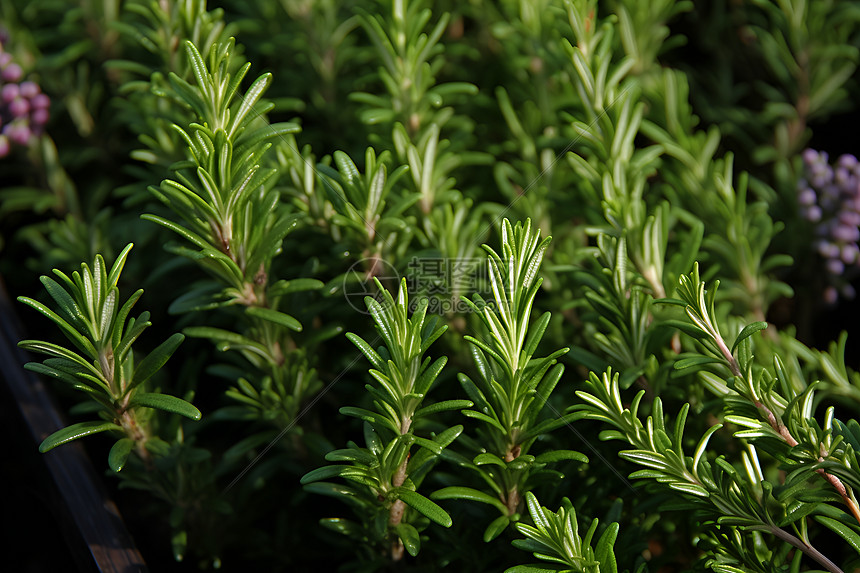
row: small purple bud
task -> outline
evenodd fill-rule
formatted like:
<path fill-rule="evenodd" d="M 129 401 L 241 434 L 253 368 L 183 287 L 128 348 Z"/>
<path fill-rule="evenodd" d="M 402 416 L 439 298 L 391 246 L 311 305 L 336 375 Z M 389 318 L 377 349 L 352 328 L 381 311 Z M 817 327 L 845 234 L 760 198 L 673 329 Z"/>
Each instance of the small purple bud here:
<path fill-rule="evenodd" d="M 10 82 L 18 82 L 23 76 L 23 71 L 21 67 L 16 63 L 12 62 L 7 65 L 0 73 L 0 78 L 5 81 Z"/>
<path fill-rule="evenodd" d="M 833 258 L 839 256 L 839 247 L 833 243 L 823 240 L 817 241 L 817 249 L 820 255 L 824 258 Z"/>
<path fill-rule="evenodd" d="M 45 94 L 39 93 L 32 99 L 31 104 L 34 109 L 48 109 L 50 106 L 50 98 Z"/>
<path fill-rule="evenodd" d="M 21 124 L 16 131 L 15 135 L 13 138 L 13 142 L 19 145 L 23 146 L 27 146 L 32 136 L 32 133 L 28 125 L 24 124 Z"/>
<path fill-rule="evenodd" d="M 9 110 L 13 117 L 18 118 L 23 118 L 27 116 L 29 112 L 30 106 L 27 100 L 21 97 L 17 97 L 9 105 Z"/>
<path fill-rule="evenodd" d="M 49 109 L 35 109 L 31 114 L 31 119 L 35 127 L 39 128 L 47 124 L 50 114 Z"/>
<path fill-rule="evenodd" d="M 824 291 L 823 296 L 825 303 L 831 305 L 836 303 L 838 299 L 838 293 L 835 287 L 829 285 Z"/>
<path fill-rule="evenodd" d="M 852 210 L 844 210 L 838 215 L 838 220 L 841 225 L 848 226 L 852 226 L 856 227 L 860 226 L 860 213 Z"/>
<path fill-rule="evenodd" d="M 13 58 L 11 53 L 6 52 L 2 52 L 0 55 L 0 69 L 4 68 L 11 63 Z"/>
<path fill-rule="evenodd" d="M 816 200 L 816 194 L 814 190 L 810 188 L 806 188 L 800 192 L 798 197 L 798 201 L 800 205 L 807 206 L 814 205 Z"/>
<path fill-rule="evenodd" d="M 8 137 L 5 135 L 0 134 L 0 158 L 6 157 L 9 153 L 10 149 L 10 143 Z"/>
<path fill-rule="evenodd" d="M 827 270 L 832 274 L 837 276 L 841 275 L 844 271 L 844 265 L 841 260 L 837 259 L 829 259 L 826 264 Z"/>
<path fill-rule="evenodd" d="M 23 98 L 31 99 L 41 92 L 40 87 L 35 82 L 29 81 L 25 81 L 20 84 L 20 93 Z"/>
<path fill-rule="evenodd" d="M 808 148 L 803 151 L 802 156 L 804 162 L 810 165 L 816 162 L 819 156 L 818 152 L 810 148 Z"/>
<path fill-rule="evenodd" d="M 816 205 L 812 205 L 806 209 L 804 217 L 811 222 L 817 222 L 821 220 L 822 215 L 822 211 L 820 207 Z"/>
<path fill-rule="evenodd" d="M 31 132 L 26 123 L 20 122 L 15 122 L 7 125 L 3 128 L 3 132 L 9 139 L 12 143 L 23 146 L 27 145 L 31 136 Z"/>
<path fill-rule="evenodd" d="M 856 291 L 851 284 L 847 284 L 842 287 L 842 295 L 845 299 L 849 300 L 853 300 L 856 295 Z"/>
<path fill-rule="evenodd" d="M 846 169 L 851 170 L 855 168 L 858 164 L 858 159 L 854 156 L 850 154 L 844 154 L 839 157 L 838 161 L 838 165 Z"/>
<path fill-rule="evenodd" d="M 839 166 L 841 167 L 837 167 L 834 173 L 834 179 L 835 183 L 843 188 L 848 181 L 850 176 L 850 172 L 846 168 Z M 23 84 L 22 85 L 22 94 L 23 92 Z"/>
<path fill-rule="evenodd" d="M 11 83 L 3 85 L 0 89 L 0 99 L 2 102 L 7 104 L 11 102 L 16 98 L 19 97 L 20 92 L 18 84 Z"/>
<path fill-rule="evenodd" d="M 855 226 L 837 225 L 831 232 L 831 236 L 839 242 L 847 243 L 856 242 L 860 237 L 860 228 Z"/>
<path fill-rule="evenodd" d="M 809 171 L 814 174 L 819 174 L 824 172 L 829 166 L 829 164 L 819 161 L 817 161 L 809 166 Z"/>
<path fill-rule="evenodd" d="M 833 179 L 833 170 L 828 166 L 823 167 L 823 168 L 813 171 L 812 183 L 813 187 L 822 188 L 830 185 Z M 838 187 L 835 192 L 838 194 Z"/>
<path fill-rule="evenodd" d="M 841 187 L 842 196 L 848 198 L 852 198 L 858 194 L 858 183 L 860 183 L 860 179 L 854 174 L 850 174 L 847 181 Z"/>
<path fill-rule="evenodd" d="M 854 264 L 857 260 L 860 254 L 860 250 L 856 243 L 851 243 L 842 247 L 840 255 L 842 260 L 844 264 L 849 265 Z"/>
<path fill-rule="evenodd" d="M 826 194 L 822 192 L 819 196 L 818 204 L 824 212 L 829 214 L 836 210 L 839 206 L 838 200 L 830 195 Z"/>

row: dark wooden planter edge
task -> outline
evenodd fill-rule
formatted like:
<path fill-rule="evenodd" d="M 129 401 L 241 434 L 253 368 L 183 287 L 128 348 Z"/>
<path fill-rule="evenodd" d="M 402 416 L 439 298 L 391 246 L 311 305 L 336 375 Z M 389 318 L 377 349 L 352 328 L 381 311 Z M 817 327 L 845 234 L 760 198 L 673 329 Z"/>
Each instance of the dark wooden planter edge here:
<path fill-rule="evenodd" d="M 73 522 L 98 571 L 104 573 L 147 573 L 148 569 L 123 521 L 118 509 L 108 495 L 101 477 L 96 473 L 81 444 L 74 442 L 52 450 L 44 456 L 44 461 Z M 1 276 L 0 279 L 0 363 L 7 384 L 36 444 L 65 425 L 42 381 L 22 366 L 29 360 L 25 353 L 17 347 L 21 330 Z"/>

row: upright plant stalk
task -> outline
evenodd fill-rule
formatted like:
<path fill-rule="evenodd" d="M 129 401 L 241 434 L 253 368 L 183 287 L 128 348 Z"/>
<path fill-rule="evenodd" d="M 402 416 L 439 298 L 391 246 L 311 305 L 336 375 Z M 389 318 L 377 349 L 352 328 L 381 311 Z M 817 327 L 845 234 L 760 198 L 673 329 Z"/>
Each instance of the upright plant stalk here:
<path fill-rule="evenodd" d="M 583 204 L 577 188 L 577 178 L 558 158 L 577 136 L 563 124 L 570 106 L 578 107 L 579 103 L 567 69 L 563 42 L 565 23 L 561 15 L 561 3 L 550 0 L 538 1 L 521 0 L 514 2 L 503 2 L 491 7 L 487 5 L 472 17 L 486 20 L 489 32 L 497 42 L 498 58 L 504 74 L 517 78 L 516 82 L 503 82 L 494 89 L 496 113 L 502 114 L 498 122 L 505 130 L 503 143 L 493 147 L 496 157 L 492 170 L 494 182 L 507 200 L 509 210 L 521 218 L 531 218 L 542 231 L 555 237 L 557 250 L 559 238 L 563 244 L 571 235 L 578 244 L 582 239 L 580 229 L 566 224 L 571 218 L 578 222 L 590 219 L 594 214 L 592 205 Z"/>
<path fill-rule="evenodd" d="M 124 119 L 132 130 L 138 134 L 143 147 L 132 151 L 131 158 L 148 166 L 147 170 L 135 168 L 135 173 L 141 181 L 158 182 L 173 163 L 184 158 L 183 140 L 172 126 L 175 122 L 183 124 L 194 120 L 187 106 L 173 98 L 162 97 L 167 93 L 174 92 L 167 77 L 172 73 L 188 81 L 193 75 L 189 60 L 184 55 L 185 48 L 183 42 L 190 41 L 204 53 L 208 53 L 214 44 L 228 41 L 235 27 L 225 21 L 223 9 L 208 10 L 206 0 L 175 0 L 168 2 L 154 2 L 146 0 L 132 0 L 124 5 L 119 21 L 113 24 L 118 33 L 132 45 L 135 58 L 109 60 L 107 67 L 123 81 L 119 91 L 124 95 L 116 103 Z M 130 194 L 137 200 L 143 201 L 148 198 L 145 187 L 136 182 L 132 189 L 125 188 L 122 192 Z M 147 108 L 150 113 L 140 113 Z"/>
<path fill-rule="evenodd" d="M 101 420 L 77 423 L 57 431 L 46 438 L 39 447 L 40 451 L 45 452 L 73 440 L 97 433 L 108 431 L 120 436 L 110 451 L 108 462 L 114 473 L 122 470 L 132 450 L 151 468 L 149 408 L 183 415 L 194 420 L 202 418 L 199 410 L 183 399 L 155 391 L 146 392 L 145 383 L 162 368 L 184 339 L 182 334 L 173 334 L 136 366 L 131 346 L 151 324 L 148 312 L 144 312 L 136 319 L 129 317 L 131 310 L 144 292 L 140 289 L 121 305 L 117 284 L 132 244 L 128 244 L 108 271 L 102 256 L 97 255 L 91 267 L 85 263 L 70 276 L 58 270 L 54 271 L 60 282 L 46 276 L 41 277 L 42 283 L 58 307 L 57 312 L 31 298 L 19 297 L 19 301 L 39 311 L 59 327 L 73 347 L 68 348 L 49 342 L 26 340 L 20 342 L 19 347 L 50 356 L 43 363 L 27 363 L 26 368 L 70 384 L 72 388 L 86 393 L 96 406 Z"/>
<path fill-rule="evenodd" d="M 424 354 L 448 327 L 437 325 L 438 317 L 427 317 L 427 299 L 420 299 L 410 317 L 406 281 L 402 280 L 396 300 L 378 283 L 383 299 L 382 303 L 369 296 L 364 300 L 384 345 L 376 349 L 354 333 L 347 335 L 371 363 L 370 373 L 376 383 L 364 386 L 373 399 L 373 410 L 349 406 L 340 409 L 340 413 L 364 420 L 365 449 L 351 442 L 348 449 L 335 450 L 325 456 L 328 461 L 350 463 L 322 467 L 308 473 L 301 480 L 307 490 L 343 499 L 353 505 L 360 522 L 356 523 L 340 519 L 324 519 L 321 524 L 363 542 L 369 539 L 371 544 L 362 546 L 365 551 L 384 546 L 389 560 L 400 561 L 406 552 L 415 557 L 420 549 L 420 532 L 432 521 L 448 528 L 452 523 L 450 516 L 431 500 L 416 491 L 442 452 L 464 430 L 460 424 L 422 438 L 417 432 L 425 418 L 450 410 L 458 410 L 472 406 L 469 400 L 450 400 L 424 405 L 424 400 L 447 361 L 444 356 L 433 361 Z M 350 482 L 349 487 L 318 481 L 333 477 L 341 477 Z"/>
<path fill-rule="evenodd" d="M 408 176 L 404 182 L 415 197 L 415 216 L 423 233 L 419 238 L 425 248 L 440 249 L 442 257 L 468 265 L 477 244 L 473 237 L 458 236 L 456 241 L 444 240 L 447 228 L 442 213 L 455 210 L 464 200 L 454 176 L 465 165 L 488 162 L 489 156 L 468 149 L 469 136 L 474 127 L 468 118 L 456 115 L 449 102 L 479 93 L 476 85 L 465 82 L 438 82 L 437 77 L 446 63 L 442 38 L 450 21 L 450 14 L 444 13 L 433 23 L 433 10 L 422 0 L 391 0 L 390 9 L 374 14 L 359 9 L 359 22 L 370 39 L 380 64 L 378 75 L 385 89 L 383 93 L 354 92 L 350 97 L 365 106 L 359 117 L 365 124 L 382 126 L 390 130 L 390 145 L 401 164 L 408 166 Z M 471 227 L 482 217 L 481 209 L 457 215 L 468 219 Z M 457 290 L 449 284 L 449 291 Z"/>
<path fill-rule="evenodd" d="M 579 524 L 576 512 L 569 499 L 563 497 L 562 504 L 557 513 L 542 507 L 532 493 L 528 492 L 525 496 L 526 503 L 533 525 L 518 523 L 513 527 L 527 539 L 516 539 L 511 543 L 519 549 L 530 552 L 537 558 L 553 564 L 562 564 L 566 571 L 588 573 L 617 573 L 618 569 L 613 547 L 620 528 L 616 522 L 611 524 L 603 531 L 593 548 L 592 543 L 597 531 L 598 519 L 593 519 L 583 538 L 579 533 Z M 536 573 L 547 570 L 545 564 L 518 565 L 508 569 L 504 573 Z"/>
<path fill-rule="evenodd" d="M 688 89 L 685 78 L 678 72 L 666 70 L 659 90 L 648 96 L 662 107 L 663 116 L 643 123 L 642 133 L 666 148 L 666 165 L 673 165 L 663 191 L 673 204 L 678 204 L 705 224 L 706 228 L 713 229 L 704 239 L 701 251 L 715 253 L 731 276 L 725 275 L 735 300 L 739 301 L 754 320 L 764 320 L 769 304 L 778 297 L 790 295 L 790 287 L 767 276 L 768 271 L 788 264 L 791 260 L 785 254 L 768 254 L 768 246 L 775 235 L 782 229 L 782 225 L 771 218 L 763 201 L 752 202 L 748 200 L 749 174 L 734 175 L 734 156 L 728 152 L 722 159 L 715 156 L 720 140 L 720 132 L 715 126 L 706 131 L 694 129 L 695 117 L 687 101 Z"/>
<path fill-rule="evenodd" d="M 597 238 L 597 251 L 595 255 L 598 271 L 586 270 L 574 272 L 575 279 L 585 285 L 584 296 L 593 312 L 582 314 L 591 344 L 598 353 L 582 348 L 575 348 L 572 353 L 575 359 L 594 370 L 605 370 L 610 364 L 620 372 L 622 388 L 628 388 L 634 381 L 648 390 L 648 399 L 663 386 L 663 376 L 658 376 L 662 352 L 671 336 L 654 318 L 650 283 L 636 272 L 636 266 L 629 260 L 625 235 L 618 239 L 601 233 Z M 691 243 L 690 247 L 695 253 L 696 245 Z"/>
<path fill-rule="evenodd" d="M 708 445 L 712 436 L 724 426 L 720 422 L 710 427 L 700 439 L 691 458 L 683 453 L 683 433 L 690 405 L 684 404 L 671 430 L 664 416 L 662 399 L 655 399 L 652 414 L 643 425 L 637 413 L 645 391 L 640 391 L 628 408 L 623 406 L 618 374 L 608 371 L 600 378 L 592 372 L 585 390 L 576 393 L 585 403 L 573 406 L 572 411 L 585 413 L 585 417 L 609 424 L 601 438 L 624 440 L 636 449 L 619 452 L 620 456 L 646 468 L 631 474 L 631 478 L 654 480 L 659 487 L 677 490 L 708 518 L 704 523 L 706 529 L 715 524 L 729 528 L 729 533 L 713 530 L 717 538 L 738 536 L 730 551 L 712 547 L 711 562 L 738 565 L 759 563 L 751 536 L 763 531 L 805 553 L 830 572 L 842 571 L 832 560 L 812 544 L 809 517 L 853 544 L 860 536 L 860 523 L 846 524 L 847 514 L 832 504 L 832 495 L 806 496 L 808 488 L 820 489 L 811 478 L 820 476 L 856 518 L 857 503 L 852 486 L 859 478 L 852 427 L 834 423 L 833 408 L 828 409 L 823 426 L 812 418 L 813 384 L 800 393 L 793 389 L 778 356 L 771 370 L 754 368 L 751 336 L 768 325 L 756 321 L 741 329 L 730 347 L 721 334 L 714 311 L 716 287 L 707 292 L 695 266 L 693 274 L 680 278 L 679 300 L 666 300 L 685 307 L 688 321 L 668 321 L 663 324 L 675 326 L 701 343 L 700 352 L 683 355 L 674 365 L 677 370 L 698 369 L 706 384 L 723 399 L 726 411 L 725 422 L 742 426 L 733 436 L 743 442 L 741 461 L 745 471 L 739 472 L 722 454 L 709 461 Z M 766 477 L 757 451 L 767 451 L 787 473 L 786 480 L 775 481 Z M 772 550 L 772 558 L 782 560 L 786 552 Z M 793 436 L 803 436 L 803 442 Z"/>
<path fill-rule="evenodd" d="M 625 387 L 638 378 L 639 385 L 646 385 L 646 378 L 639 376 L 647 370 L 654 374 L 658 366 L 655 344 L 647 345 L 653 319 L 650 299 L 664 297 L 678 275 L 687 272 L 702 245 L 703 225 L 683 210 L 680 202 L 667 202 L 655 180 L 666 146 L 661 143 L 648 144 L 643 136 L 648 116 L 653 113 L 642 100 L 643 90 L 660 68 L 652 61 L 669 32 L 661 23 L 670 14 L 684 9 L 683 2 L 673 6 L 662 3 L 636 9 L 619 2 L 617 19 L 598 19 L 593 2 L 566 3 L 572 38 L 565 45 L 582 108 L 581 115 L 570 118 L 570 126 L 577 135 L 575 150 L 565 154 L 571 169 L 579 176 L 577 183 L 602 209 L 602 221 L 593 220 L 586 232 L 597 237 L 597 271 L 573 273 L 574 282 L 582 284 L 584 297 L 597 314 L 585 312 L 586 332 L 596 331 L 596 337 L 588 336 L 586 345 L 594 349 L 576 348 L 575 357 L 592 368 L 605 369 L 607 359 L 622 372 Z M 660 34 L 635 37 L 632 30 L 635 25 Z M 583 306 L 581 300 L 570 303 L 574 308 Z M 679 254 L 666 260 L 671 249 Z M 676 338 L 671 344 L 677 352 L 679 344 Z M 652 376 L 651 384 L 660 385 Z"/>
<path fill-rule="evenodd" d="M 833 408 L 828 409 L 827 422 L 822 429 L 811 421 L 814 383 L 801 393 L 793 391 L 784 373 L 785 369 L 778 357 L 774 358 L 773 374 L 767 371 L 753 373 L 748 337 L 767 326 L 764 322 L 751 323 L 741 331 L 730 349 L 722 336 L 714 318 L 714 298 L 719 282 L 706 294 L 705 283 L 700 280 L 697 266 L 692 274 L 681 278 L 679 293 L 686 306 L 685 311 L 694 327 L 685 329 L 692 335 L 705 340 L 712 346 L 712 351 L 728 368 L 732 376 L 727 386 L 739 394 L 725 399 L 731 415 L 725 420 L 749 428 L 734 435 L 750 439 L 779 437 L 791 450 L 800 444 L 794 433 L 811 441 L 804 446 L 821 462 L 833 455 L 840 456 L 838 445 L 828 434 L 832 432 Z M 856 522 L 860 526 L 860 510 L 852 488 L 844 484 L 841 479 L 820 467 L 815 470 L 839 495 Z M 734 356 L 735 349 L 739 349 L 739 357 Z M 777 389 L 770 385 L 779 383 Z M 757 416 L 749 416 L 754 410 Z"/>
<path fill-rule="evenodd" d="M 495 538 L 511 523 L 519 520 L 523 496 L 540 481 L 557 479 L 562 474 L 546 468 L 548 464 L 564 460 L 589 461 L 583 454 L 570 450 L 550 450 L 537 455 L 528 452 L 539 437 L 568 423 L 573 416 L 553 416 L 545 419 L 541 414 L 565 368 L 556 362 L 568 349 L 557 350 L 545 357 L 534 357 L 551 316 L 547 311 L 533 326 L 530 319 L 532 307 L 542 281 L 538 275 L 543 256 L 551 239 L 540 239 L 540 232 L 532 229 L 530 221 L 512 226 L 506 218 L 502 226 L 502 255 L 485 245 L 493 300 L 487 301 L 477 292 L 471 300 L 465 299 L 484 327 L 483 339 L 467 336 L 478 374 L 477 383 L 464 373 L 458 377 L 466 395 L 475 403 L 475 409 L 464 410 L 463 414 L 482 423 L 476 433 L 476 442 L 483 451 L 470 460 L 461 455 L 449 455 L 455 463 L 476 473 L 484 483 L 484 490 L 458 486 L 447 487 L 433 494 L 433 499 L 464 499 L 482 502 L 496 507 L 502 513 L 487 528 L 484 535 L 485 542 Z"/>
<path fill-rule="evenodd" d="M 354 162 L 345 152 L 337 151 L 332 155 L 337 170 L 323 163 L 317 166 L 323 188 L 332 208 L 331 230 L 337 232 L 337 237 L 358 251 L 364 264 L 364 279 L 369 282 L 370 278 L 383 275 L 404 256 L 414 234 L 412 218 L 405 213 L 419 198 L 418 194 L 404 190 L 399 182 L 408 170 L 408 166 L 401 165 L 389 171 L 392 155 L 387 151 L 377 155 L 373 148 L 367 148 L 364 159 L 364 175 L 360 173 Z"/>
<path fill-rule="evenodd" d="M 215 278 L 184 294 L 171 308 L 176 313 L 230 306 L 242 307 L 241 322 L 246 327 L 240 332 L 206 326 L 186 328 L 186 335 L 210 339 L 223 350 L 235 349 L 259 372 L 259 376 L 241 375 L 230 395 L 262 417 L 283 428 L 292 421 L 305 397 L 321 387 L 303 354 L 294 352 L 292 333 L 302 331 L 302 324 L 282 308 L 283 301 L 293 293 L 321 288 L 322 282 L 311 279 L 279 280 L 271 276 L 273 259 L 281 252 L 283 239 L 297 226 L 301 217 L 282 204 L 279 191 L 273 187 L 278 170 L 267 166 L 265 155 L 275 139 L 300 131 L 294 123 L 269 124 L 263 117 L 272 105 L 260 101 L 273 76 L 262 74 L 241 97 L 238 89 L 251 64 L 232 73 L 233 39 L 225 43 L 213 44 L 205 61 L 191 41 L 184 44 L 196 84 L 190 84 L 172 72 L 169 80 L 174 91 L 197 117 L 197 122 L 174 127 L 187 145 L 190 159 L 174 166 L 174 176 L 150 190 L 180 218 L 182 224 L 156 214 L 143 217 L 175 232 L 191 245 L 169 247 L 174 253 L 191 258 Z M 275 400 L 261 398 L 261 390 Z"/>

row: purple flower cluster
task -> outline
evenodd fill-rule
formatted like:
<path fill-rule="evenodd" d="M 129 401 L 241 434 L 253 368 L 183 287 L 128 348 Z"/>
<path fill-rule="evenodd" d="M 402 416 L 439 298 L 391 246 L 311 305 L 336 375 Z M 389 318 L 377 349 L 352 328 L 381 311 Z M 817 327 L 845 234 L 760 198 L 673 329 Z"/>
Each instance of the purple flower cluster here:
<path fill-rule="evenodd" d="M 815 248 L 824 261 L 827 272 L 829 285 L 824 292 L 826 303 L 835 303 L 840 294 L 845 298 L 852 299 L 856 293 L 848 281 L 860 265 L 860 249 L 857 244 L 860 239 L 860 163 L 855 156 L 846 154 L 839 157 L 835 165 L 830 165 L 828 153 L 807 149 L 802 154 L 805 170 L 805 179 L 801 179 L 798 186 L 798 201 L 802 217 L 816 225 L 817 238 Z"/>
<path fill-rule="evenodd" d="M 12 145 L 26 146 L 32 138 L 40 135 L 49 118 L 50 98 L 42 92 L 39 85 L 31 81 L 22 81 L 25 76 L 20 65 L 14 61 L 12 54 L 4 50 L 4 42 L 0 38 L 0 159 L 9 154 Z"/>

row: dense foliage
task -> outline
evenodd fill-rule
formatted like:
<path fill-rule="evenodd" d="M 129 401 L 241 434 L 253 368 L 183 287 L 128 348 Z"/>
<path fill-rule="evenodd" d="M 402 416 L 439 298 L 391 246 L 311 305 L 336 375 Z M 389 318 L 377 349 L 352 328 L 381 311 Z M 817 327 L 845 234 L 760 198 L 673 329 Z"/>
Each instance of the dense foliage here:
<path fill-rule="evenodd" d="M 452 2 L 409 0 L 296 1 L 112 0 L 93 2 L 3 0 L 0 24 L 0 268 L 31 330 L 19 346 L 48 357 L 26 367 L 52 380 L 70 423 L 42 441 L 42 452 L 83 437 L 106 471 L 130 527 L 153 539 L 152 570 L 340 570 L 573 571 L 849 572 L 860 569 L 860 376 L 846 362 L 847 335 L 821 337 L 823 314 L 853 299 L 860 260 L 860 166 L 832 126 L 857 117 L 860 1 L 521 0 Z"/>

